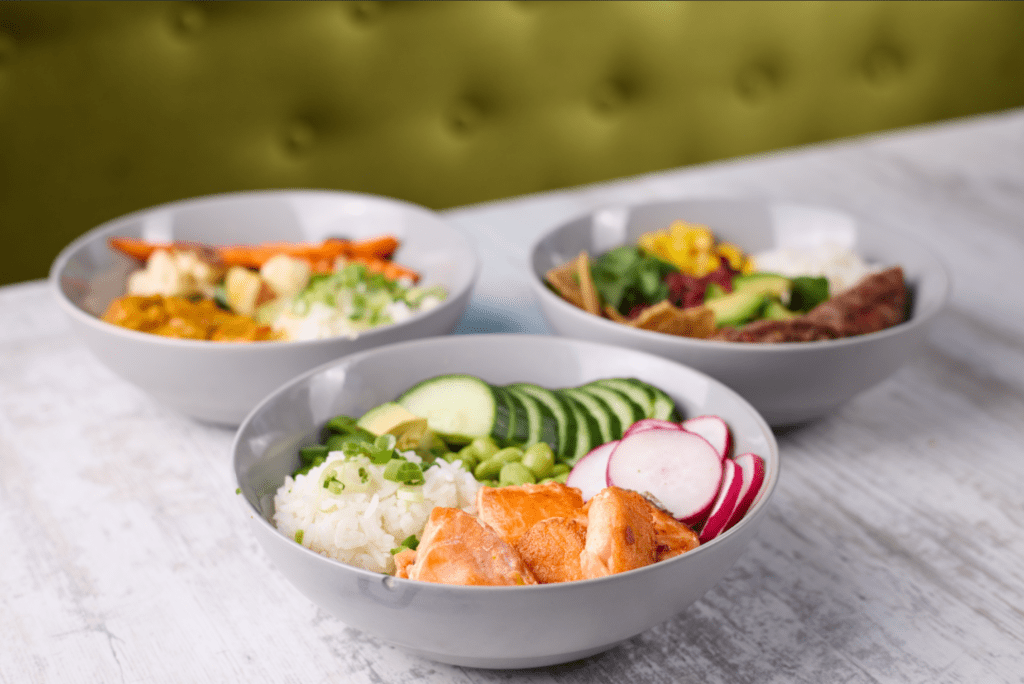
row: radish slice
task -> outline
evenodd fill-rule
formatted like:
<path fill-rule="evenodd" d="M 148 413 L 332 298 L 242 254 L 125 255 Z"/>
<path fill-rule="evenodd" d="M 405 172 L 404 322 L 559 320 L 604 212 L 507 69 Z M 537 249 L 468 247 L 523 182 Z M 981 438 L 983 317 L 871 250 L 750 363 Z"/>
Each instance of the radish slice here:
<path fill-rule="evenodd" d="M 636 422 L 627 429 L 623 436 L 625 437 L 638 432 L 655 429 L 668 429 L 677 430 L 682 429 L 680 425 L 670 421 L 652 418 L 646 418 Z"/>
<path fill-rule="evenodd" d="M 700 542 L 705 543 L 716 537 L 725 530 L 732 517 L 738 503 L 743 480 L 741 467 L 732 460 L 728 458 L 723 465 L 723 474 L 721 487 L 699 536 Z"/>
<path fill-rule="evenodd" d="M 656 429 L 638 432 L 622 439 L 609 458 L 607 470 L 607 482 L 611 485 L 651 495 L 676 518 L 685 522 L 701 518 L 711 506 L 719 489 L 723 470 L 722 461 L 713 447 L 703 437 L 681 430 Z"/>
<path fill-rule="evenodd" d="M 726 458 L 731 448 L 731 434 L 728 426 L 722 418 L 714 415 L 704 415 L 685 420 L 680 424 L 683 429 L 702 436 L 719 452 L 721 458 Z"/>
<path fill-rule="evenodd" d="M 596 447 L 582 457 L 573 467 L 566 479 L 566 485 L 577 488 L 581 490 L 584 501 L 588 500 L 593 496 L 608 486 L 607 477 L 607 466 L 609 458 L 619 441 L 612 441 Z"/>
<path fill-rule="evenodd" d="M 766 464 L 763 458 L 753 453 L 745 453 L 733 459 L 742 472 L 742 488 L 739 495 L 739 499 L 733 514 L 726 526 L 726 529 L 736 524 L 747 512 L 759 496 L 766 476 Z"/>

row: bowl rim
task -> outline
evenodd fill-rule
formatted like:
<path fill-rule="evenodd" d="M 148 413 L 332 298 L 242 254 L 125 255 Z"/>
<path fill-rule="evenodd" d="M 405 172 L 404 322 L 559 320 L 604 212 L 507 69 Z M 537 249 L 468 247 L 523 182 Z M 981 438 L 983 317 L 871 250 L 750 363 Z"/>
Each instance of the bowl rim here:
<path fill-rule="evenodd" d="M 609 203 L 558 222 L 532 241 L 528 255 L 528 272 L 530 286 L 542 307 L 552 306 L 570 316 L 585 316 L 584 323 L 618 335 L 634 335 L 655 345 L 670 345 L 695 351 L 706 349 L 726 352 L 744 349 L 762 351 L 775 354 L 790 353 L 796 349 L 832 349 L 864 344 L 900 335 L 927 324 L 947 306 L 951 295 L 951 278 L 949 268 L 930 246 L 918 243 L 902 228 L 886 228 L 887 233 L 896 235 L 896 239 L 912 245 L 919 256 L 928 262 L 934 276 L 930 281 L 930 286 L 937 294 L 934 305 L 926 312 L 913 311 L 909 320 L 879 331 L 836 339 L 798 342 L 735 342 L 686 337 L 626 326 L 589 313 L 571 304 L 550 290 L 533 266 L 542 244 L 557 232 L 572 224 L 608 210 L 633 212 L 634 209 L 695 203 L 739 204 L 768 206 L 781 205 L 820 210 L 844 215 L 856 219 L 858 228 L 868 222 L 859 214 L 822 204 L 751 197 L 699 196 L 631 203 Z"/>
<path fill-rule="evenodd" d="M 480 333 L 400 341 L 353 353 L 317 366 L 293 378 L 262 399 L 246 416 L 237 428 L 231 444 L 233 478 L 247 515 L 266 532 L 284 541 L 290 540 L 259 511 L 246 495 L 240 472 L 239 455 L 244 432 L 264 409 L 293 388 L 327 371 L 355 363 L 375 354 L 458 340 L 459 344 L 497 344 L 503 342 L 529 340 L 531 344 L 552 344 L 570 347 L 586 347 L 616 354 L 627 353 L 645 358 L 654 363 L 679 367 L 691 374 L 706 381 L 738 407 L 746 412 L 766 439 L 769 454 L 762 456 L 769 467 L 763 492 L 739 522 L 710 541 L 680 555 L 639 568 L 603 577 L 569 582 L 520 586 L 482 586 L 429 583 L 382 574 L 344 563 L 296 543 L 297 551 L 313 562 L 324 563 L 367 579 L 411 584 L 418 587 L 426 585 L 445 591 L 499 592 L 516 591 L 552 591 L 569 586 L 577 587 L 619 581 L 642 573 L 656 572 L 670 564 L 705 553 L 764 516 L 780 479 L 782 464 L 778 443 L 773 430 L 758 410 L 739 394 L 717 379 L 689 365 L 647 352 L 594 341 L 550 335 L 513 333 Z"/>
<path fill-rule="evenodd" d="M 264 349 L 301 348 L 329 343 L 338 344 L 358 339 L 365 340 L 390 334 L 397 328 L 415 323 L 434 314 L 459 305 L 460 300 L 471 292 L 479 276 L 481 266 L 479 257 L 467 237 L 439 213 L 424 206 L 403 200 L 375 194 L 324 189 L 298 188 L 285 188 L 216 193 L 180 199 L 139 209 L 108 220 L 90 229 L 62 248 L 51 264 L 47 284 L 61 309 L 74 320 L 97 331 L 122 337 L 126 340 L 172 349 L 192 350 L 207 349 Z M 116 231 L 124 225 L 155 211 L 173 210 L 222 201 L 243 200 L 250 197 L 286 197 L 299 195 L 315 195 L 325 197 L 335 197 L 341 200 L 360 200 L 390 205 L 434 218 L 440 225 L 450 230 L 452 235 L 465 246 L 464 255 L 470 267 L 467 277 L 436 306 L 424 311 L 418 311 L 402 321 L 362 331 L 354 338 L 343 335 L 311 340 L 267 340 L 256 343 L 248 341 L 217 341 L 174 338 L 133 330 L 108 323 L 84 310 L 66 295 L 61 285 L 61 279 L 71 258 L 88 245 Z"/>

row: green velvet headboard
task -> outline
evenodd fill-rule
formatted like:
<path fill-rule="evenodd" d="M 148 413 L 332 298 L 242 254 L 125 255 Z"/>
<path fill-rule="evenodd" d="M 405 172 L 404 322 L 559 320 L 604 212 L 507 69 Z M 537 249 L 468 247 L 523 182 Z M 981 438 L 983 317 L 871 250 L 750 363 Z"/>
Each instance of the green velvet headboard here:
<path fill-rule="evenodd" d="M 14 2 L 0 4 L 0 284 L 44 276 L 60 247 L 99 222 L 145 206 L 190 196 L 252 188 L 317 187 L 380 193 L 443 208 L 914 124 L 1024 105 L 1024 4 L 1012 2 L 394 2 L 143 2 Z"/>

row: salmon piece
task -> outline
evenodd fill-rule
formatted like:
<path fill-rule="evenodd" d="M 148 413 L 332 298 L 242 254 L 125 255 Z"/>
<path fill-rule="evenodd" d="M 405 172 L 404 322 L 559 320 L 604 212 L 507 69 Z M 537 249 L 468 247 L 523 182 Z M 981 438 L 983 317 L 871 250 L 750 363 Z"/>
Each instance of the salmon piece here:
<path fill-rule="evenodd" d="M 540 484 L 530 484 L 497 488 L 483 487 L 477 493 L 477 515 L 482 522 L 489 526 L 510 545 L 515 546 L 523 535 L 535 524 L 548 518 L 556 517 L 576 520 L 585 525 L 587 519 L 583 507 L 582 493 L 579 489 L 555 482 Z"/>
<path fill-rule="evenodd" d="M 581 567 L 585 578 L 601 577 L 649 565 L 656 561 L 656 537 L 653 519 L 650 510 L 653 506 L 637 492 L 616 487 L 607 487 L 589 500 L 587 530 L 585 547 L 581 555 Z"/>
<path fill-rule="evenodd" d="M 395 576 L 399 578 L 409 578 L 409 569 L 416 559 L 416 551 L 408 548 L 406 548 L 394 555 L 394 559 L 396 567 Z"/>
<path fill-rule="evenodd" d="M 537 584 L 536 578 L 516 551 L 493 531 L 481 523 L 474 517 L 457 508 L 435 507 L 432 511 L 415 554 L 415 561 L 407 567 L 408 579 L 455 585 L 518 585 Z"/>
<path fill-rule="evenodd" d="M 655 535 L 655 561 L 661 561 L 679 555 L 699 546 L 699 537 L 688 525 L 676 519 L 668 512 L 648 501 L 650 509 Z"/>
<path fill-rule="evenodd" d="M 585 546 L 586 527 L 577 520 L 562 518 L 548 518 L 533 525 L 521 536 L 515 547 L 540 584 L 580 580 L 584 579 L 580 559 Z"/>

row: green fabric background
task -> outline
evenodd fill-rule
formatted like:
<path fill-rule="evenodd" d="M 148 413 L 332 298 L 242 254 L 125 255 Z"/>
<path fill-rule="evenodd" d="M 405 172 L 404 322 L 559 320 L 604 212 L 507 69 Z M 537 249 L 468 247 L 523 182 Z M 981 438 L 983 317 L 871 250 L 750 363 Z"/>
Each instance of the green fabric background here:
<path fill-rule="evenodd" d="M 372 192 L 443 208 L 1024 105 L 1024 4 L 1013 2 L 223 2 L 1 2 L 0 15 L 0 284 L 45 276 L 56 253 L 75 236 L 108 219 L 154 204 L 191 196 L 244 189 L 313 187 Z"/>

